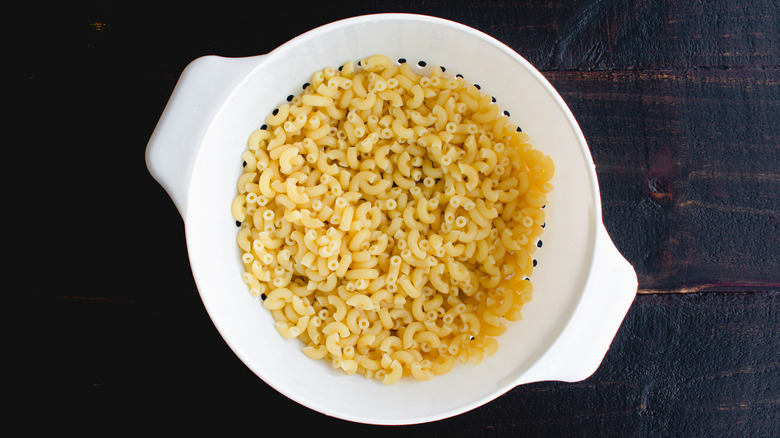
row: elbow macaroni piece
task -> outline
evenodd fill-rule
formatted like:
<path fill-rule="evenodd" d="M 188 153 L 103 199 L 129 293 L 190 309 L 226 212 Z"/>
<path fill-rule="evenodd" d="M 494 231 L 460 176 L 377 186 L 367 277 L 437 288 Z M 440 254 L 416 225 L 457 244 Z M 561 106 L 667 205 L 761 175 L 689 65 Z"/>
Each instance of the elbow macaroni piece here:
<path fill-rule="evenodd" d="M 251 295 L 261 297 L 282 337 L 299 339 L 308 358 L 327 361 L 349 375 L 360 374 L 390 385 L 407 376 L 423 381 L 451 371 L 456 363 L 477 365 L 498 350 L 497 338 L 506 328 L 505 322 L 520 321 L 523 304 L 532 298 L 533 254 L 543 230 L 546 206 L 555 169 L 552 158 L 533 148 L 529 136 L 518 129 L 490 96 L 458 76 L 450 78 L 437 66 L 426 75 L 379 53 L 335 69 L 328 67 L 314 73 L 303 92 L 277 108 L 263 120 L 266 125 L 250 134 L 241 158 L 245 165 L 237 181 L 237 193 L 229 207 L 240 228 L 236 240 L 245 271 L 241 275 Z"/>

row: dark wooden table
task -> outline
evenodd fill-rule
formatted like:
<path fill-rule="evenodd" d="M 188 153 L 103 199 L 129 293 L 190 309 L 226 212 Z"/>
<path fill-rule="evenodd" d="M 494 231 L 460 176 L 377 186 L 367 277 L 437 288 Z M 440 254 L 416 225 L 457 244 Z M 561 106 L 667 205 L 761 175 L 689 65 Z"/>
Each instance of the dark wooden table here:
<path fill-rule="evenodd" d="M 81 1 L 77 11 L 33 7 L 13 19 L 26 33 L 20 83 L 28 98 L 21 108 L 29 138 L 8 148 L 27 148 L 27 179 L 10 190 L 28 201 L 24 210 L 26 260 L 13 266 L 32 267 L 20 312 L 13 306 L 5 311 L 24 317 L 19 362 L 26 372 L 6 377 L 24 389 L 14 405 L 29 437 L 55 431 L 98 436 L 257 436 L 294 431 L 320 435 L 330 430 L 345 436 L 465 436 L 780 437 L 780 3 L 776 0 L 692 0 L 344 1 L 303 5 L 292 2 L 153 3 L 155 2 Z M 201 55 L 250 56 L 268 52 L 298 34 L 337 19 L 374 12 L 415 12 L 456 20 L 498 38 L 534 64 L 558 90 L 578 120 L 589 143 L 600 182 L 605 224 L 617 247 L 636 268 L 640 291 L 599 370 L 582 383 L 541 382 L 518 387 L 491 403 L 457 417 L 423 425 L 384 427 L 348 423 L 313 412 L 281 396 L 248 370 L 220 338 L 202 306 L 188 263 L 183 223 L 172 202 L 145 169 L 145 145 L 184 66 Z"/>

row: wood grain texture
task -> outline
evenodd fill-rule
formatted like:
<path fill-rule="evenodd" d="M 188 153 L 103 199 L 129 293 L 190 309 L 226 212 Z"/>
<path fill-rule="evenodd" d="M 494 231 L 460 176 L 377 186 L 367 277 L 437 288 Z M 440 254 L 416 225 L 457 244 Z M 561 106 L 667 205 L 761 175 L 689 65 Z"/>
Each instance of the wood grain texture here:
<path fill-rule="evenodd" d="M 517 50 L 541 70 L 592 70 L 699 69 L 754 67 L 777 67 L 780 63 L 780 55 L 777 50 L 780 40 L 777 18 L 780 13 L 780 5 L 770 0 L 761 0 L 741 2 L 685 0 L 677 1 L 649 0 L 604 0 L 598 1 L 544 2 L 497 2 L 508 20 L 496 27 L 480 20 L 476 13 L 472 24 L 485 29 Z"/>
<path fill-rule="evenodd" d="M 780 70 L 753 69 L 715 70 L 664 70 L 633 72 L 614 71 L 572 72 L 544 72 L 568 103 L 588 140 L 598 174 L 602 197 L 605 225 L 620 249 L 637 270 L 642 292 L 665 291 L 681 292 L 719 290 L 776 290 L 780 285 L 780 103 Z"/>

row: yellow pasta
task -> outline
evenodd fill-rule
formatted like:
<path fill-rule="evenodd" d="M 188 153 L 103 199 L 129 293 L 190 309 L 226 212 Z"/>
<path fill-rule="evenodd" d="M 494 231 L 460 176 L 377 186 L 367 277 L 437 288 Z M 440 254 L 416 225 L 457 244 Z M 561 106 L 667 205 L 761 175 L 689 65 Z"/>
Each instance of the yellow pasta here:
<path fill-rule="evenodd" d="M 328 67 L 313 73 L 303 93 L 280 105 L 264 119 L 265 125 L 251 133 L 241 157 L 244 164 L 230 208 L 239 228 L 236 240 L 244 270 L 242 277 L 251 295 L 261 297 L 281 337 L 300 340 L 305 357 L 326 361 L 348 375 L 358 374 L 390 385 L 407 376 L 422 382 L 451 371 L 457 364 L 477 365 L 496 353 L 500 336 L 511 322 L 521 320 L 523 305 L 532 298 L 533 255 L 545 223 L 544 211 L 555 170 L 553 159 L 533 147 L 527 134 L 520 131 L 490 96 L 460 77 L 448 77 L 439 66 L 424 74 L 379 53 L 335 69 Z"/>

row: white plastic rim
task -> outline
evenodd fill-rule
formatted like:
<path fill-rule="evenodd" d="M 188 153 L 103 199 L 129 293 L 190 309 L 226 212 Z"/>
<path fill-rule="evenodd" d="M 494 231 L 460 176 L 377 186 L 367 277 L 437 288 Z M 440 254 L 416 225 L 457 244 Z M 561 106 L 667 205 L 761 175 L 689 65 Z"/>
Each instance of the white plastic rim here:
<path fill-rule="evenodd" d="M 267 384 L 294 401 L 329 416 L 360 423 L 393 425 L 429 422 L 457 415 L 492 401 L 519 384 L 545 380 L 578 381 L 589 377 L 599 366 L 637 291 L 636 273 L 615 248 L 603 226 L 597 178 L 586 141 L 568 107 L 546 79 L 526 60 L 498 40 L 465 25 L 434 17 L 411 14 L 378 14 L 351 18 L 324 25 L 295 38 L 267 54 L 243 58 L 208 56 L 195 60 L 185 69 L 147 146 L 146 158 L 149 171 L 170 195 L 184 219 L 190 264 L 203 303 L 220 334 L 239 358 Z M 356 375 L 348 376 L 326 362 L 310 360 L 302 354 L 300 341 L 283 339 L 276 330 L 271 316 L 258 299 L 250 296 L 241 276 L 243 268 L 236 242 L 237 229 L 230 210 L 248 136 L 289 94 L 298 94 L 314 72 L 378 53 L 446 68 L 446 74 L 460 74 L 497 98 L 497 102 L 530 137 L 536 147 L 553 158 L 557 170 L 547 212 L 543 246 L 534 255 L 539 264 L 533 275 L 534 299 L 525 305 L 522 321 L 508 324 L 508 330 L 499 339 L 501 349 L 478 365 L 458 365 L 449 373 L 424 382 L 407 379 L 390 386 Z"/>

